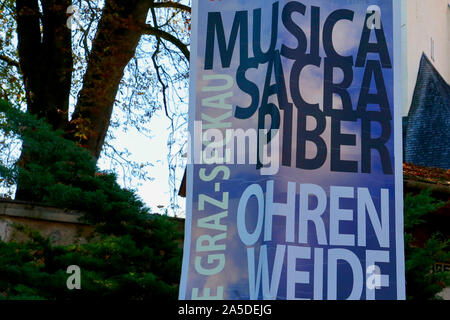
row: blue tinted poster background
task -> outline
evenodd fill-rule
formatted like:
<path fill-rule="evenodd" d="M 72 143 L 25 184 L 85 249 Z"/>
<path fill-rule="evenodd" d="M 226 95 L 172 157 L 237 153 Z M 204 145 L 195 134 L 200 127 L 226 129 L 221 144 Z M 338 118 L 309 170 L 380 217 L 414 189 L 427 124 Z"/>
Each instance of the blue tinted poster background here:
<path fill-rule="evenodd" d="M 394 106 L 394 74 L 396 64 L 394 50 L 394 12 L 392 0 L 329 0 L 278 1 L 230 0 L 218 1 L 194 0 L 191 54 L 190 151 L 188 169 L 186 227 L 183 264 L 179 298 L 185 299 L 402 299 L 404 295 L 402 216 L 398 184 L 402 184 L 398 161 L 396 109 L 402 106 Z"/>

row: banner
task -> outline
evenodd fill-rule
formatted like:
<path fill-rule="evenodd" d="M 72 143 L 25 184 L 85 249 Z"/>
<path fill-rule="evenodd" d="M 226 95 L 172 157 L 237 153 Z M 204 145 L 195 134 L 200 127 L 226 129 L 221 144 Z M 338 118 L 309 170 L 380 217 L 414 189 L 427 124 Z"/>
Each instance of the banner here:
<path fill-rule="evenodd" d="M 399 40 L 398 0 L 305 0 L 299 1 L 199 0 L 193 2 L 192 23 L 189 131 L 190 150 L 187 177 L 187 204 L 184 254 L 179 299 L 269 299 L 405 299 L 402 204 L 401 107 L 399 68 Z"/>

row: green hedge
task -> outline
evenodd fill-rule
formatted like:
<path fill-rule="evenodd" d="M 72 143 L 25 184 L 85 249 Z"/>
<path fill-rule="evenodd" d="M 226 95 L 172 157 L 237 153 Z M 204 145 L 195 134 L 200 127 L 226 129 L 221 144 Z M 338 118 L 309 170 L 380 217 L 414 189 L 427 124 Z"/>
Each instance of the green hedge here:
<path fill-rule="evenodd" d="M 19 229 L 30 236 L 30 241 L 23 244 L 0 242 L 0 297 L 8 299 L 38 298 L 49 299 L 88 298 L 163 299 L 177 299 L 182 254 L 179 244 L 182 236 L 177 230 L 177 225 L 166 216 L 150 215 L 149 211 L 132 191 L 122 189 L 117 183 L 115 174 L 98 172 L 95 161 L 87 151 L 63 137 L 63 133 L 53 131 L 47 123 L 0 102 L 0 111 L 6 120 L 1 122 L 0 129 L 5 135 L 14 135 L 21 139 L 26 150 L 18 163 L 10 166 L 0 165 L 0 176 L 12 183 L 18 183 L 30 196 L 30 200 L 37 203 L 78 210 L 86 212 L 85 219 L 96 227 L 99 237 L 87 244 L 67 246 L 52 246 L 49 241 L 31 230 Z M 78 265 L 82 271 L 82 290 L 68 290 L 66 286 L 67 277 L 66 270 L 69 265 Z"/>

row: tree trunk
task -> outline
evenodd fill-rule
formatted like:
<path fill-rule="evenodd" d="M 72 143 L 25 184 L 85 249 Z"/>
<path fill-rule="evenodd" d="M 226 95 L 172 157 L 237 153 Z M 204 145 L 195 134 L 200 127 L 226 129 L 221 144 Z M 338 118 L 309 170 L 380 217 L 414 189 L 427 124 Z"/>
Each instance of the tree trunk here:
<path fill-rule="evenodd" d="M 67 124 L 73 62 L 71 46 L 71 30 L 66 27 L 66 8 L 71 5 L 71 0 L 50 0 L 42 1 L 42 16 L 39 11 L 38 0 L 17 0 L 16 5 L 17 14 L 18 46 L 20 65 L 24 80 L 27 97 L 28 112 L 46 120 L 56 129 L 64 129 Z M 42 23 L 42 34 L 40 29 Z"/>
<path fill-rule="evenodd" d="M 66 132 L 70 136 L 78 140 L 97 160 L 100 155 L 109 125 L 115 99 L 125 68 L 134 55 L 142 33 L 142 27 L 145 23 L 150 1 L 128 0 L 107 0 L 104 8 L 92 49 L 87 69 L 74 114 Z"/>
<path fill-rule="evenodd" d="M 68 113 L 73 63 L 71 45 L 71 30 L 66 27 L 66 8 L 71 5 L 71 0 L 50 0 L 42 1 L 42 14 L 39 10 L 38 0 L 16 0 L 18 47 L 20 66 L 24 81 L 27 102 L 28 112 L 46 120 L 55 129 L 63 130 L 68 122 Z M 30 200 L 30 194 L 19 180 L 16 195 L 16 200 Z M 18 164 L 23 168 L 30 162 L 27 153 L 27 145 L 23 144 L 22 151 Z"/>

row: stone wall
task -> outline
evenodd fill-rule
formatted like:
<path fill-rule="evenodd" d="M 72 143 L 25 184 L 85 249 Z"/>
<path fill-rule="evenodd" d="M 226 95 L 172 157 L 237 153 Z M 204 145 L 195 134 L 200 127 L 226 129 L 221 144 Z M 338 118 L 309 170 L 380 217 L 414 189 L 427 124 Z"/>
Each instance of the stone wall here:
<path fill-rule="evenodd" d="M 53 245 L 66 245 L 76 243 L 85 243 L 94 233 L 94 228 L 80 221 L 83 215 L 82 213 L 50 207 L 36 205 L 29 203 L 0 199 L 0 239 L 3 241 L 24 241 L 28 237 L 23 233 L 17 231 L 13 225 L 21 225 L 38 231 L 45 237 L 49 237 Z"/>

